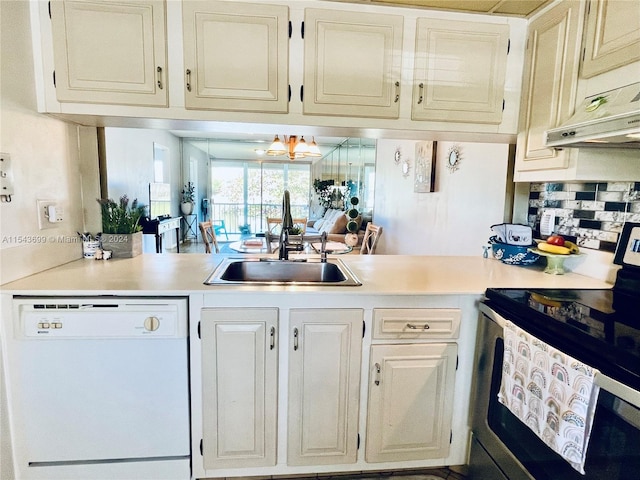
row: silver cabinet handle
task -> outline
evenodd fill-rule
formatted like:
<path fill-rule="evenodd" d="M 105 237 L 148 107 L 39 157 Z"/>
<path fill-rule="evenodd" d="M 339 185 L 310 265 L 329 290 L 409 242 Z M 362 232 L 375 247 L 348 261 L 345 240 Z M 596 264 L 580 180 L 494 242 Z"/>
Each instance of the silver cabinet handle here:
<path fill-rule="evenodd" d="M 186 87 L 187 91 L 191 92 L 191 71 L 192 70 L 188 69 L 186 71 Z"/>
<path fill-rule="evenodd" d="M 381 367 L 379 363 L 375 363 L 374 367 L 375 369 L 375 378 L 374 382 L 377 387 L 380 383 L 380 381 Z"/>
<path fill-rule="evenodd" d="M 431 327 L 429 325 L 425 323 L 423 326 L 419 326 L 414 324 L 408 323 L 405 325 L 410 329 L 418 329 L 427 330 Z"/>
<path fill-rule="evenodd" d="M 395 85 L 396 93 L 394 101 L 394 103 L 397 103 L 399 101 L 400 87 L 400 82 L 396 80 Z"/>
<path fill-rule="evenodd" d="M 419 86 L 419 99 L 417 103 L 420 104 L 422 103 L 423 99 L 423 97 L 424 83 L 420 83 Z"/>
<path fill-rule="evenodd" d="M 270 331 L 270 350 L 273 350 L 275 347 L 275 327 L 273 326 L 271 326 Z"/>
<path fill-rule="evenodd" d="M 161 66 L 157 66 L 157 85 L 159 89 L 163 89 L 162 74 L 163 70 Z"/>
<path fill-rule="evenodd" d="M 294 342 L 294 351 L 297 351 L 299 347 L 299 333 L 298 328 L 294 328 L 293 332 Z"/>

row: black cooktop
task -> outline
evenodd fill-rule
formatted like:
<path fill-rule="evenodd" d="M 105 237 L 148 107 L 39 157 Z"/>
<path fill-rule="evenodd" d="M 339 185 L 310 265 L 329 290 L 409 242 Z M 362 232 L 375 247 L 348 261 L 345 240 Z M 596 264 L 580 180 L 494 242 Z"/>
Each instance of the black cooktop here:
<path fill-rule="evenodd" d="M 491 289 L 486 290 L 486 304 L 506 318 L 552 346 L 597 369 L 609 377 L 614 378 L 636 389 L 640 389 L 640 296 L 623 294 L 613 290 L 533 289 Z"/>

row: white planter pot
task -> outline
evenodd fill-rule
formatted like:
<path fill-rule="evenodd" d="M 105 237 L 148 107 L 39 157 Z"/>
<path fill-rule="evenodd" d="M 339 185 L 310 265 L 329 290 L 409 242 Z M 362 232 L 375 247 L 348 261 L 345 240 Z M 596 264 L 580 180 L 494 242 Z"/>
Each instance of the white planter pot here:
<path fill-rule="evenodd" d="M 181 203 L 181 211 L 183 215 L 188 215 L 192 214 L 194 208 L 194 204 L 190 202 L 183 202 L 185 203 Z"/>

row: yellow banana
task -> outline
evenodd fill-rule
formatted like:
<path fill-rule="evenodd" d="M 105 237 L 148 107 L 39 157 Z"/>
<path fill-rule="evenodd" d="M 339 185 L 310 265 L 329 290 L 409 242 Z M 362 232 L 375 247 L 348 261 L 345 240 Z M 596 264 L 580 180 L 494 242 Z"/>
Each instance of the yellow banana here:
<path fill-rule="evenodd" d="M 570 241 L 565 240 L 565 242 L 564 246 L 568 248 L 569 248 L 571 254 L 578 254 L 579 252 L 580 251 L 578 246 L 574 243 Z"/>
<path fill-rule="evenodd" d="M 532 292 L 531 295 L 531 299 L 537 302 L 547 306 L 556 307 L 561 307 L 562 303 L 558 301 L 550 299 L 542 295 Z"/>
<path fill-rule="evenodd" d="M 563 255 L 567 255 L 571 253 L 570 249 L 564 246 L 552 245 L 545 242 L 540 242 L 537 246 L 539 250 L 550 253 L 558 254 Z"/>

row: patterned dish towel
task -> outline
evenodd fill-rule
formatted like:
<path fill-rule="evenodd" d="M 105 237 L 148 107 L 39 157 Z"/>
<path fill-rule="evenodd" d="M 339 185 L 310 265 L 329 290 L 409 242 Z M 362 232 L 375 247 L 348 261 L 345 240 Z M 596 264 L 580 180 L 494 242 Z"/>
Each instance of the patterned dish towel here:
<path fill-rule="evenodd" d="M 504 326 L 504 352 L 502 381 L 498 400 L 504 405 L 552 449 L 570 463 L 573 468 L 583 474 L 587 447 L 590 435 L 599 388 L 594 382 L 596 370 L 553 348 L 510 322 Z"/>

